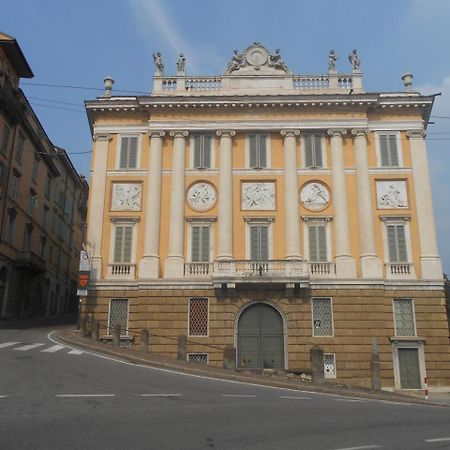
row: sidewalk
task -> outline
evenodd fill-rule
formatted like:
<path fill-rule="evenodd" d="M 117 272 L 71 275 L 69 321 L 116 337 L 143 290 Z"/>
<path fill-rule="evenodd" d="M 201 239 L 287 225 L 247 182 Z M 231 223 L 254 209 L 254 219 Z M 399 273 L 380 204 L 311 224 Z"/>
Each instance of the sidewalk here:
<path fill-rule="evenodd" d="M 237 371 L 188 362 L 178 361 L 168 357 L 117 347 L 109 343 L 96 342 L 89 338 L 81 337 L 79 332 L 70 328 L 57 330 L 54 336 L 58 341 L 69 346 L 74 346 L 89 351 L 137 364 L 142 364 L 154 367 L 224 380 L 229 380 L 275 387 L 329 394 L 380 400 L 450 407 L 450 394 L 442 393 L 433 394 L 428 401 L 416 395 L 409 395 L 385 391 L 376 391 L 368 388 L 343 385 L 327 382 L 321 385 L 303 381 L 299 377 L 282 372 L 268 371 L 263 374 L 259 374 L 243 371 Z"/>

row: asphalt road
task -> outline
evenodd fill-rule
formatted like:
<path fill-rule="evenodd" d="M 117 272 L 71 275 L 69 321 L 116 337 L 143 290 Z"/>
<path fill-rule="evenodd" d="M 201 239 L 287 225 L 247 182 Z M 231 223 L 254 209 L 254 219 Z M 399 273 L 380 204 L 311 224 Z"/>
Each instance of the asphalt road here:
<path fill-rule="evenodd" d="M 409 449 L 450 449 L 450 408 L 446 408 L 353 398 L 236 383 L 176 373 L 122 362 L 61 346 L 48 338 L 54 326 L 30 326 L 22 329 L 0 328 L 0 449 L 197 449 L 306 449 L 310 450 Z"/>

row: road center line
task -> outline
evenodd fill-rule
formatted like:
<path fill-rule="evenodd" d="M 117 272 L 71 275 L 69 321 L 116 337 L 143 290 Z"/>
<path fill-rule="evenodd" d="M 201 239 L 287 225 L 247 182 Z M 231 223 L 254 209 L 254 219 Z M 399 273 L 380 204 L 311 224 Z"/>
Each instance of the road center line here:
<path fill-rule="evenodd" d="M 16 345 L 22 343 L 20 342 L 5 342 L 0 344 L 0 349 Z"/>
<path fill-rule="evenodd" d="M 349 447 L 345 448 L 335 449 L 336 450 L 358 450 L 369 449 L 373 449 L 382 448 L 382 446 L 376 445 L 367 445 L 365 446 Z"/>
<path fill-rule="evenodd" d="M 334 401 L 349 402 L 367 402 L 366 400 L 358 399 L 352 399 L 343 398 L 339 399 L 333 399 Z"/>
<path fill-rule="evenodd" d="M 142 394 L 139 396 L 144 397 L 179 397 L 182 395 L 180 394 Z"/>
<path fill-rule="evenodd" d="M 238 394 L 221 394 L 222 397 L 228 397 L 245 398 L 253 398 L 257 397 L 256 395 Z"/>
<path fill-rule="evenodd" d="M 431 443 L 436 442 L 443 442 L 450 441 L 450 437 L 445 437 L 447 438 L 439 438 L 425 439 L 425 442 Z"/>
<path fill-rule="evenodd" d="M 86 397 L 115 397 L 115 394 L 57 394 L 56 397 L 67 398 Z"/>
<path fill-rule="evenodd" d="M 293 396 L 281 396 L 279 397 L 283 399 L 287 399 L 304 400 L 309 400 L 312 398 L 310 397 Z"/>

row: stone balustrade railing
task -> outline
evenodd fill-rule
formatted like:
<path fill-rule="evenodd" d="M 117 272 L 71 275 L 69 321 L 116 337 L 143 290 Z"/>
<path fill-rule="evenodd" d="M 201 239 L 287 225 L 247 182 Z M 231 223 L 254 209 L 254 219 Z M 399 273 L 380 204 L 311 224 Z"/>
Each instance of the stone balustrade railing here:
<path fill-rule="evenodd" d="M 307 276 L 307 267 L 305 261 L 295 260 L 273 260 L 263 261 L 241 260 L 231 260 L 229 261 L 215 261 L 213 270 L 214 274 L 221 275 L 225 275 L 244 277 L 279 277 L 302 276 Z"/>
<path fill-rule="evenodd" d="M 108 267 L 109 278 L 114 279 L 135 279 L 135 270 L 136 264 L 116 263 L 118 264 L 109 264 Z"/>

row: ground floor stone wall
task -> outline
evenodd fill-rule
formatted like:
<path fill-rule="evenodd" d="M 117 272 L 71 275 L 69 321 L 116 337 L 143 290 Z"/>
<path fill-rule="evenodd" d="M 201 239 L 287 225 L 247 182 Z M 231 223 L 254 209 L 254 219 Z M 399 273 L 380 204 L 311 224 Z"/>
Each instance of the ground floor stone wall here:
<path fill-rule="evenodd" d="M 284 335 L 285 369 L 308 372 L 310 368 L 309 350 L 313 346 L 320 346 L 324 352 L 335 355 L 336 378 L 329 380 L 343 383 L 370 386 L 370 367 L 372 343 L 376 337 L 380 361 L 382 387 L 399 387 L 399 382 L 395 380 L 397 349 L 415 345 L 423 356 L 422 369 L 427 374 L 430 386 L 450 386 L 450 356 L 449 333 L 443 290 L 352 289 L 311 289 L 293 297 L 287 297 L 278 290 L 248 290 L 238 291 L 232 296 L 220 296 L 212 289 L 138 289 L 134 288 L 91 290 L 82 307 L 82 317 L 100 322 L 100 335 L 108 335 L 109 304 L 111 298 L 128 298 L 128 335 L 133 337 L 133 346 L 140 347 L 140 331 L 147 328 L 150 333 L 149 351 L 177 358 L 178 336 L 187 336 L 187 353 L 207 353 L 209 365 L 223 366 L 223 351 L 225 346 L 238 346 L 237 325 L 240 315 L 250 305 L 260 302 L 266 303 L 277 309 L 283 321 Z M 393 300 L 400 298 L 412 299 L 415 317 L 416 336 L 396 337 L 393 307 Z M 313 336 L 312 298 L 331 298 L 333 326 L 332 336 Z M 208 336 L 189 336 L 189 300 L 193 298 L 208 298 Z"/>

